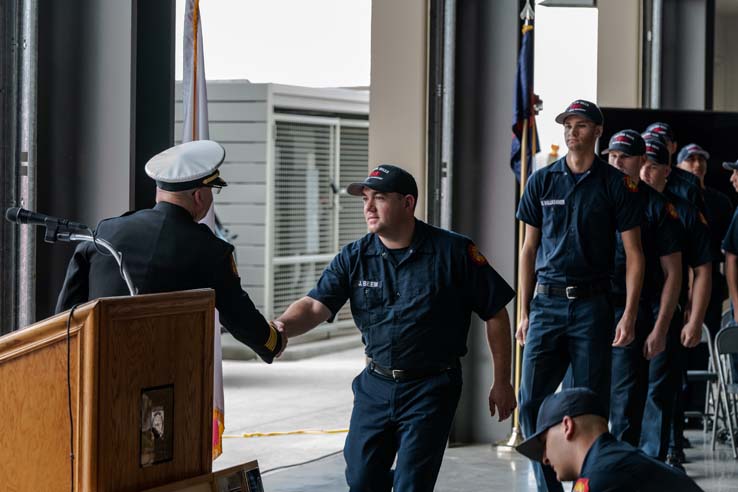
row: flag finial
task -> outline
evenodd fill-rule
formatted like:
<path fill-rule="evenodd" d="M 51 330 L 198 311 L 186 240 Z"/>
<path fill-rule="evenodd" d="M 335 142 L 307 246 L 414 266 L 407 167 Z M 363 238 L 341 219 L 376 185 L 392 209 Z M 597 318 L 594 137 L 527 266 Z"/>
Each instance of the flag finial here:
<path fill-rule="evenodd" d="M 520 18 L 526 22 L 527 24 L 530 20 L 534 20 L 535 15 L 534 11 L 530 3 L 530 0 L 526 0 L 526 3 L 520 14 Z"/>

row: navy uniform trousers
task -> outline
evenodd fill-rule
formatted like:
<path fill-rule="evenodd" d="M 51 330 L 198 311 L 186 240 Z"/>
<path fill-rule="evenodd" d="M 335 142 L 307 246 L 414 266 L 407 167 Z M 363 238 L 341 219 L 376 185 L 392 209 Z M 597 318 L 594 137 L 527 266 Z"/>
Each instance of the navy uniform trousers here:
<path fill-rule="evenodd" d="M 354 403 L 349 430 L 344 449 L 347 482 L 352 492 L 388 492 L 392 489 L 404 492 L 431 492 L 434 487 L 461 392 L 462 381 L 460 368 L 454 368 L 433 376 L 407 381 L 397 381 L 378 374 L 367 368 L 353 380 Z M 388 472 L 396 455 L 398 460 L 394 474 Z"/>
<path fill-rule="evenodd" d="M 646 454 L 662 461 L 666 459 L 668 449 L 675 396 L 681 375 L 681 366 L 683 362 L 683 354 L 680 338 L 683 324 L 682 311 L 677 308 L 668 331 L 665 350 L 650 361 L 648 394 L 643 418 L 640 447 Z M 654 317 L 658 311 L 658 305 L 654 305 L 653 309 Z"/>
<path fill-rule="evenodd" d="M 572 300 L 560 297 L 537 294 L 530 303 L 529 328 L 523 353 L 520 395 L 520 417 L 523 434 L 529 436 L 536 432 L 536 421 L 540 405 L 545 397 L 555 392 L 571 364 L 572 386 L 590 388 L 603 398 L 603 403 L 607 405 L 610 393 L 613 307 L 607 294 L 601 294 L 589 298 Z M 533 466 L 541 490 L 556 491 L 563 490 L 552 469 L 534 461 Z"/>
<path fill-rule="evenodd" d="M 641 425 L 648 391 L 649 375 L 649 361 L 643 356 L 643 348 L 646 340 L 654 324 L 654 319 L 650 310 L 644 303 L 640 303 L 635 328 L 635 339 L 626 347 L 612 347 L 612 379 L 610 416 L 611 432 L 617 439 L 638 447 L 641 434 Z M 615 307 L 615 326 L 620 320 L 624 312 L 624 307 Z"/>

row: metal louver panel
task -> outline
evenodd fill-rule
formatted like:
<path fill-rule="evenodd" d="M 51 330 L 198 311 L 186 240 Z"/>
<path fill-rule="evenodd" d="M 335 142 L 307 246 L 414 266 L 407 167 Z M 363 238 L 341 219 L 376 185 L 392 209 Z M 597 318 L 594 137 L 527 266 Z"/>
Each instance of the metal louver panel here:
<path fill-rule="evenodd" d="M 333 199 L 331 187 L 335 157 L 334 152 L 334 130 L 332 126 L 278 121 L 276 125 L 275 160 L 275 205 L 274 209 L 275 257 L 301 255 L 329 254 L 335 251 L 334 240 Z"/>
<path fill-rule="evenodd" d="M 349 183 L 365 179 L 368 167 L 368 129 L 366 124 L 343 126 L 335 119 L 326 119 L 325 124 L 310 116 L 300 122 L 300 116 L 277 118 L 275 130 L 274 175 L 274 238 L 272 256 L 272 313 L 281 313 L 295 300 L 305 295 L 316 283 L 325 268 L 343 245 L 366 234 L 366 226 L 363 217 L 361 199 L 340 193 Z M 350 323 L 351 317 L 348 304 L 337 314 L 337 320 Z"/>
<path fill-rule="evenodd" d="M 341 126 L 340 133 L 340 167 L 339 172 L 341 189 L 345 189 L 350 183 L 363 181 L 368 173 L 368 127 L 357 127 Z M 342 194 L 339 201 L 339 227 L 338 242 L 340 247 L 361 237 L 367 232 L 366 223 L 363 216 L 363 202 L 360 198 Z"/>

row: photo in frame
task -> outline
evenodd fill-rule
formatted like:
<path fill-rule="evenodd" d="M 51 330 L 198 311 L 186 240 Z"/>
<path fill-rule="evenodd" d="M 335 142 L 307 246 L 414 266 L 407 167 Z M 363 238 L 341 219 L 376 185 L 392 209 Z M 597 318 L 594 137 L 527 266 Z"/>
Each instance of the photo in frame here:
<path fill-rule="evenodd" d="M 174 424 L 174 385 L 161 386 L 142 389 L 140 405 L 141 416 L 140 437 L 140 467 L 146 467 L 173 460 Z"/>

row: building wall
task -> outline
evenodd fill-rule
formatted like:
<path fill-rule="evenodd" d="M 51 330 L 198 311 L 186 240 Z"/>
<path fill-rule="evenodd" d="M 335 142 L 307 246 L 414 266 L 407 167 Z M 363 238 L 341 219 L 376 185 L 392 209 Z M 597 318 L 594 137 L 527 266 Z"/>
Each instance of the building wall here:
<path fill-rule="evenodd" d="M 597 99 L 598 105 L 611 107 L 636 108 L 641 106 L 642 28 L 642 0 L 599 0 L 597 4 L 598 10 Z"/>
<path fill-rule="evenodd" d="M 735 90 L 738 79 L 738 51 L 736 47 L 738 43 L 738 8 L 734 3 L 729 11 L 723 12 L 719 10 L 715 20 L 716 24 L 714 88 L 714 109 L 720 111 L 738 111 L 738 91 Z"/>
<path fill-rule="evenodd" d="M 427 147 L 426 133 L 427 79 L 427 0 L 372 0 L 371 53 L 371 85 L 369 155 L 369 166 L 373 167 L 381 163 L 394 163 L 406 169 L 416 177 L 420 194 L 416 215 L 425 218 Z"/>

